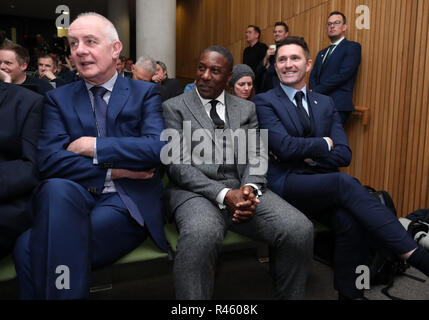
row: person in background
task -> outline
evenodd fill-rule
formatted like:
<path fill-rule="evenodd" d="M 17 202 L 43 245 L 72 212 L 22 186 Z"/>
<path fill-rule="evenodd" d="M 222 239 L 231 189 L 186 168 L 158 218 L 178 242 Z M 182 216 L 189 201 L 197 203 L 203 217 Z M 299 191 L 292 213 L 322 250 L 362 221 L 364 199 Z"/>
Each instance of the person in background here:
<path fill-rule="evenodd" d="M 0 48 L 0 70 L 1 70 L 10 75 L 11 82 L 28 88 L 42 95 L 43 95 L 48 91 L 54 89 L 47 80 L 41 79 L 37 77 L 27 75 L 26 72 L 30 58 L 28 50 L 18 44 L 11 42 L 5 42 Z"/>
<path fill-rule="evenodd" d="M 268 47 L 265 43 L 260 42 L 261 31 L 259 27 L 255 25 L 249 25 L 246 30 L 246 40 L 249 46 L 244 49 L 243 54 L 243 64 L 250 66 L 254 73 L 257 74 L 257 70 L 258 64 L 262 61 L 266 54 Z M 253 85 L 257 88 L 259 87 L 260 78 L 256 78 Z"/>
<path fill-rule="evenodd" d="M 118 59 L 117 62 L 117 70 L 120 75 L 124 77 L 131 78 L 132 78 L 133 75 L 132 72 L 129 72 L 125 70 L 126 61 L 127 61 L 126 57 L 121 55 Z"/>
<path fill-rule="evenodd" d="M 327 34 L 331 41 L 331 46 L 320 51 L 317 55 L 315 63 L 310 75 L 309 82 L 309 86 L 312 91 L 324 94 L 330 96 L 334 101 L 336 110 L 338 110 L 343 126 L 345 125 L 351 112 L 355 109 L 352 100 L 355 81 L 361 61 L 361 46 L 359 42 L 350 41 L 345 38 L 345 33 L 347 30 L 346 17 L 341 12 L 335 11 L 329 15 L 326 27 Z"/>
<path fill-rule="evenodd" d="M 152 78 L 156 71 L 156 62 L 153 58 L 146 56 L 142 56 L 137 59 L 137 61 L 133 68 L 133 79 L 135 80 L 139 80 L 149 82 L 153 82 Z"/>
<path fill-rule="evenodd" d="M 181 94 L 185 91 L 182 84 L 178 79 L 168 77 L 167 66 L 161 61 L 157 61 L 157 65 L 155 74 L 153 75 L 152 80 L 157 83 L 161 86 L 161 96 L 163 102 L 171 98 Z"/>
<path fill-rule="evenodd" d="M 265 56 L 262 60 L 258 66 L 257 70 L 256 75 L 259 80 L 260 77 L 260 85 L 256 93 L 265 92 L 275 87 L 279 84 L 279 80 L 274 66 L 275 62 L 274 56 L 276 51 L 276 45 L 286 38 L 289 34 L 289 27 L 282 21 L 280 21 L 275 23 L 273 31 L 273 39 L 275 44 L 269 46 Z"/>
<path fill-rule="evenodd" d="M 64 80 L 56 76 L 58 69 L 58 60 L 53 55 L 47 54 L 41 54 L 38 59 L 38 74 L 40 78 L 49 81 L 54 88 L 67 84 Z"/>
<path fill-rule="evenodd" d="M 230 91 L 233 94 L 239 97 L 247 100 L 251 100 L 255 94 L 255 90 L 254 85 L 255 75 L 252 69 L 248 65 L 244 64 L 234 65 L 231 79 L 229 83 Z"/>

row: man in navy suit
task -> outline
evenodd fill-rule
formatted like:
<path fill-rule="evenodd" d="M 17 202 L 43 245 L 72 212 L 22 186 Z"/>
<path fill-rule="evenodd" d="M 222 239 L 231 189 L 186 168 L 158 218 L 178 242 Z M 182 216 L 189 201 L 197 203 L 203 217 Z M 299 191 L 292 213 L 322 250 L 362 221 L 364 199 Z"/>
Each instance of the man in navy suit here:
<path fill-rule="evenodd" d="M 38 175 L 36 154 L 37 138 L 40 130 L 43 101 L 43 96 L 14 84 L 5 83 L 1 80 L 7 80 L 8 74 L 0 70 L 0 259 L 11 253 L 16 240 L 21 233 L 30 227 L 31 219 L 26 211 L 30 200 L 31 193 L 38 183 Z"/>
<path fill-rule="evenodd" d="M 112 23 L 97 13 L 87 13 L 79 16 L 70 26 L 68 34 L 73 59 L 83 80 L 63 86 L 47 94 L 42 128 L 38 148 L 41 177 L 45 179 L 37 190 L 33 206 L 33 227 L 19 238 L 15 251 L 15 255 L 21 298 L 32 299 L 80 299 L 88 297 L 91 269 L 101 267 L 112 263 L 138 246 L 150 235 L 163 251 L 168 249 L 164 233 L 160 198 L 163 191 L 157 167 L 160 163 L 160 152 L 164 144 L 159 138 L 164 126 L 159 90 L 156 85 L 121 77 L 116 70 L 116 62 L 123 47 Z"/>
<path fill-rule="evenodd" d="M 309 50 L 303 38 L 290 37 L 277 46 L 275 66 L 281 85 L 265 93 L 255 96 L 254 100 L 261 129 L 269 129 L 269 146 L 271 154 L 268 176 L 268 187 L 281 196 L 298 209 L 314 218 L 321 218 L 323 214 L 329 213 L 336 238 L 334 265 L 334 274 L 335 286 L 342 298 L 353 299 L 363 298 L 363 291 L 356 288 L 356 267 L 365 264 L 365 233 L 367 232 L 388 249 L 406 260 L 429 276 L 429 254 L 417 245 L 393 214 L 364 188 L 357 179 L 347 174 L 338 172 L 337 168 L 349 165 L 351 158 L 351 151 L 343 128 L 331 97 L 308 91 L 305 84 L 306 73 L 311 69 L 312 61 L 309 57 Z"/>
<path fill-rule="evenodd" d="M 310 75 L 309 86 L 312 91 L 330 96 L 334 100 L 335 106 L 339 113 L 344 126 L 350 114 L 355 109 L 352 100 L 355 80 L 361 60 L 361 45 L 356 42 L 350 41 L 345 38 L 345 33 L 347 29 L 346 18 L 341 12 L 335 12 L 330 13 L 327 24 L 327 34 L 331 41 L 330 47 L 321 50 L 318 54 L 312 71 Z"/>

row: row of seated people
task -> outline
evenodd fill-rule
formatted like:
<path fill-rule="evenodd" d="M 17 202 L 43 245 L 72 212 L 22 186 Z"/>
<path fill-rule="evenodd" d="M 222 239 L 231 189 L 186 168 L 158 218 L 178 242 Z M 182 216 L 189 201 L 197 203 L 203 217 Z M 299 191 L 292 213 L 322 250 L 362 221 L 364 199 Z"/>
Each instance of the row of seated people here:
<path fill-rule="evenodd" d="M 37 60 L 37 71 L 33 73 L 27 70 L 30 59 L 29 51 L 21 45 L 8 41 L 0 46 L 0 69 L 2 81 L 21 85 L 42 95 L 48 91 L 72 82 L 82 80 L 76 67 L 72 56 L 66 58 L 66 66 L 62 65 L 57 56 L 53 53 L 39 53 Z M 117 71 L 121 76 L 151 82 L 157 83 L 160 87 L 162 102 L 184 92 L 183 86 L 179 80 L 168 77 L 167 66 L 161 61 L 156 61 L 150 57 L 141 57 L 134 66 L 132 59 L 128 59 L 124 56 L 120 56 L 117 60 Z"/>
<path fill-rule="evenodd" d="M 277 45 L 275 67 L 281 84 L 268 92 L 256 95 L 250 101 L 235 88 L 235 84 L 253 85 L 254 75 L 245 65 L 234 66 L 234 59 L 227 49 L 215 45 L 201 52 L 196 72 L 195 88 L 162 103 L 159 85 L 120 76 L 116 66 L 122 47 L 113 24 L 103 16 L 93 13 L 78 15 L 70 26 L 68 34 L 72 57 L 82 79 L 48 92 L 42 97 L 15 85 L 1 83 L 0 98 L 3 124 L 1 134 L 1 176 L 2 182 L 1 247 L 6 253 L 13 248 L 21 299 L 83 299 L 89 296 L 91 270 L 111 264 L 138 246 L 149 236 L 164 251 L 169 251 L 164 232 L 163 205 L 167 210 L 169 219 L 174 220 L 179 233 L 174 263 L 174 284 L 177 299 L 210 299 L 213 295 L 216 263 L 226 231 L 231 230 L 271 246 L 276 296 L 280 299 L 303 299 L 313 252 L 313 226 L 308 217 L 329 213 L 336 239 L 334 270 L 335 285 L 341 297 L 347 299 L 363 299 L 363 290 L 356 288 L 356 267 L 365 263 L 365 236 L 368 232 L 384 247 L 429 276 L 429 254 L 414 241 L 396 218 L 353 177 L 338 171 L 338 167 L 347 166 L 351 160 L 351 151 L 332 98 L 306 90 L 305 77 L 312 65 L 307 44 L 300 37 L 289 37 Z M 57 288 L 59 266 L 68 266 L 70 277 L 69 288 Z M 161 163 L 165 165 L 170 185 L 163 191 L 159 170 Z M 230 141 L 237 131 L 244 133 L 245 141 L 235 146 Z M 234 94 L 227 92 L 228 83 Z"/>

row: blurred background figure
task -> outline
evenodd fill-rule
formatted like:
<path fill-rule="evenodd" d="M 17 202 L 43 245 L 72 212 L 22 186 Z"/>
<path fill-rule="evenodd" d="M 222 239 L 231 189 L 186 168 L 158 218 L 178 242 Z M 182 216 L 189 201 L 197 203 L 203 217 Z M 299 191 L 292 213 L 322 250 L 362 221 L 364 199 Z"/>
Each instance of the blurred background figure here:
<path fill-rule="evenodd" d="M 168 78 L 167 67 L 162 61 L 157 61 L 156 71 L 152 78 L 152 81 L 158 83 L 161 88 L 161 98 L 163 102 L 171 98 L 179 95 L 183 93 L 184 89 L 182 83 L 178 79 L 172 78 Z"/>
<path fill-rule="evenodd" d="M 229 83 L 230 89 L 232 94 L 247 100 L 251 100 L 255 94 L 254 82 L 255 80 L 255 75 L 252 69 L 248 65 L 244 64 L 238 64 L 233 67 L 233 73 L 231 79 Z"/>

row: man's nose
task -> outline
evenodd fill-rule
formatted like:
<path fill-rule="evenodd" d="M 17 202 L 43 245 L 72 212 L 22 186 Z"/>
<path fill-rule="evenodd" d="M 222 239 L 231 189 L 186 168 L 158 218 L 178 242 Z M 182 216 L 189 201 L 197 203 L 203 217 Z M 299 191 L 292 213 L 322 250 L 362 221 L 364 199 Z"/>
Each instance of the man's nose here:
<path fill-rule="evenodd" d="M 211 76 L 210 71 L 211 70 L 207 69 L 202 73 L 201 77 L 202 79 L 207 80 L 211 79 Z"/>

